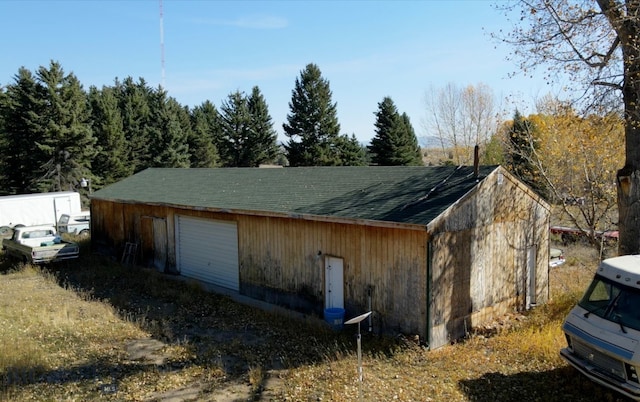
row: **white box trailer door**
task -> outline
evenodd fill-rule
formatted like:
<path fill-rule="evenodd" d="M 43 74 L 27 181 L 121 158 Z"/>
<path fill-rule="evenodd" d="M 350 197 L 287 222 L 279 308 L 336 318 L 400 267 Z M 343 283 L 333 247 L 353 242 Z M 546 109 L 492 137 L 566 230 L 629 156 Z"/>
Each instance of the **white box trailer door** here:
<path fill-rule="evenodd" d="M 226 288 L 239 291 L 239 274 L 237 226 L 235 222 L 211 220 L 177 215 L 175 224 L 176 236 L 176 254 L 177 268 L 181 275 Z"/>
<path fill-rule="evenodd" d="M 26 226 L 47 224 L 56 225 L 59 219 L 62 214 L 78 214 L 81 210 L 81 202 L 79 193 L 75 192 L 50 192 L 48 193 L 24 194 L 18 195 L 4 196 L 0 197 L 0 226 L 13 227 L 17 225 L 22 225 Z"/>
<path fill-rule="evenodd" d="M 80 204 L 79 195 L 77 198 L 73 196 L 67 195 L 60 196 L 54 196 L 54 222 L 52 222 L 53 225 L 57 225 L 61 215 L 66 214 L 72 215 L 79 212 Z"/>

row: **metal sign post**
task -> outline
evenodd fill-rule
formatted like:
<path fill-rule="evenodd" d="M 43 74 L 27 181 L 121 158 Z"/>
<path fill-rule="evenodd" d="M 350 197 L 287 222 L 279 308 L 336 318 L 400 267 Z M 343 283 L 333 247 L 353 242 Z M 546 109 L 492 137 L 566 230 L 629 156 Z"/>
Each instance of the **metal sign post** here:
<path fill-rule="evenodd" d="M 358 370 L 359 380 L 361 383 L 363 380 L 362 360 L 361 345 L 361 339 L 360 322 L 364 320 L 372 314 L 372 311 L 368 312 L 353 318 L 345 322 L 344 324 L 358 324 L 357 343 Z"/>

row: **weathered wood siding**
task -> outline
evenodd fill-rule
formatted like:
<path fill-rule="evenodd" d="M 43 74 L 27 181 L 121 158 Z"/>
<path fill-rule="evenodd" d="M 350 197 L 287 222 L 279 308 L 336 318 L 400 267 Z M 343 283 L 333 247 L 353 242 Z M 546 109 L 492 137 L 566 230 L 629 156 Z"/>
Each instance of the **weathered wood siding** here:
<path fill-rule="evenodd" d="M 403 225 L 369 226 L 360 222 L 335 222 L 288 217 L 229 213 L 198 209 L 92 200 L 92 243 L 95 249 L 121 258 L 126 241 L 138 244 L 137 263 L 170 272 L 176 271 L 175 218 L 176 214 L 237 222 L 240 293 L 301 311 L 322 314 L 324 303 L 324 260 L 326 256 L 342 258 L 344 273 L 344 298 L 347 318 L 373 309 L 375 329 L 384 332 L 399 332 L 418 334 L 436 348 L 462 336 L 471 328 L 511 309 L 525 309 L 531 302 L 544 303 L 548 297 L 548 236 L 549 206 L 500 167 L 480 183 L 478 187 L 453 205 L 426 227 Z M 535 258 L 534 275 L 529 274 L 528 260 L 531 255 Z"/>
<path fill-rule="evenodd" d="M 427 233 L 424 228 L 409 229 L 376 227 L 288 218 L 244 215 L 138 204 L 125 204 L 94 200 L 92 204 L 92 241 L 97 249 L 120 258 L 126 242 L 138 243 L 137 263 L 151 267 L 155 254 L 151 218 L 163 219 L 167 222 L 166 272 L 176 272 L 174 220 L 176 214 L 219 220 L 237 221 L 240 282 L 240 293 L 295 309 L 321 315 L 324 307 L 324 257 L 329 256 L 342 258 L 344 271 L 344 295 L 347 317 L 369 311 L 369 302 L 374 313 L 376 329 L 385 332 L 399 331 L 426 336 L 427 303 L 426 294 Z"/>
<path fill-rule="evenodd" d="M 382 331 L 401 330 L 405 332 L 426 335 L 426 238 L 426 231 L 375 227 L 337 223 L 281 218 L 238 216 L 240 259 L 241 292 L 257 298 L 266 298 L 270 301 L 287 303 L 287 294 L 299 295 L 307 299 L 317 313 L 321 313 L 324 305 L 324 256 L 343 258 L 345 307 L 348 316 L 360 314 L 369 310 L 369 294 L 376 321 Z"/>
<path fill-rule="evenodd" d="M 431 325 L 430 346 L 436 348 L 461 337 L 473 327 L 510 310 L 527 308 L 526 300 L 545 302 L 548 297 L 548 235 L 549 211 L 545 203 L 536 201 L 522 184 L 513 180 L 511 176 L 498 170 L 493 173 L 471 194 L 456 204 L 430 225 L 432 256 L 430 278 L 431 299 L 430 304 Z M 527 262 L 530 254 L 535 255 L 535 296 L 528 295 L 530 279 Z"/>

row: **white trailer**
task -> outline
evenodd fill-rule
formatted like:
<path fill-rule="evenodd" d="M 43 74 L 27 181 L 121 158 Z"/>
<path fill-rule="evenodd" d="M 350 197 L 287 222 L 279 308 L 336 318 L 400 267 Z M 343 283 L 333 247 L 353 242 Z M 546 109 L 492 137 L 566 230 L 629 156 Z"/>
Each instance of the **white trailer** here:
<path fill-rule="evenodd" d="M 70 191 L 63 192 L 54 192 L 30 194 L 3 196 L 0 197 L 0 237 L 6 237 L 10 235 L 13 227 L 20 226 L 49 225 L 56 226 L 60 215 L 65 214 L 73 215 L 81 212 L 81 202 L 79 193 Z"/>

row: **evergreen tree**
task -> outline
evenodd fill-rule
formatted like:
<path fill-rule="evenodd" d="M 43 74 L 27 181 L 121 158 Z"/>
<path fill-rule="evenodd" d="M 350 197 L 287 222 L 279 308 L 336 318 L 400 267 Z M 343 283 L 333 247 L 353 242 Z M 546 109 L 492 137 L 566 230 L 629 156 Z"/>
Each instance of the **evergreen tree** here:
<path fill-rule="evenodd" d="M 509 153 L 506 158 L 507 163 L 506 168 L 517 177 L 532 188 L 539 194 L 546 197 L 546 191 L 538 168 L 534 162 L 533 153 L 537 147 L 536 128 L 533 122 L 523 117 L 517 109 L 514 114 L 513 122 L 508 131 L 508 143 Z"/>
<path fill-rule="evenodd" d="M 4 118 L 4 138 L 0 145 L 3 158 L 3 168 L 5 172 L 2 183 L 3 192 L 7 194 L 17 194 L 28 193 L 37 191 L 36 183 L 39 175 L 36 168 L 46 156 L 37 148 L 36 143 L 44 134 L 44 128 L 42 124 L 42 116 L 46 108 L 43 89 L 38 83 L 32 72 L 25 68 L 20 68 L 14 79 L 14 83 L 7 86 L 6 94 L 2 111 Z"/>
<path fill-rule="evenodd" d="M 372 155 L 372 163 L 385 166 L 412 165 L 422 165 L 421 155 L 416 136 L 408 116 L 404 113 L 400 116 L 394 103 L 390 97 L 386 97 L 378 105 L 378 110 L 376 113 L 376 134 L 372 140 L 368 148 Z"/>
<path fill-rule="evenodd" d="M 216 107 L 210 101 L 206 101 L 202 104 L 194 108 L 191 112 L 191 121 L 192 127 L 191 134 L 188 139 L 188 143 L 191 157 L 190 162 L 191 167 L 207 168 L 216 167 L 219 162 L 219 157 L 216 145 L 216 136 L 220 130 L 220 118 Z"/>
<path fill-rule="evenodd" d="M 402 146 L 405 156 L 404 160 L 406 161 L 405 165 L 420 166 L 424 165 L 421 151 L 415 131 L 406 112 L 403 112 L 401 116 L 401 120 L 404 131 Z"/>
<path fill-rule="evenodd" d="M 151 101 L 151 90 L 142 78 L 136 84 L 131 77 L 127 77 L 123 82 L 115 81 L 115 90 L 123 120 L 123 127 L 125 138 L 129 148 L 127 161 L 135 173 L 136 173 L 152 165 L 150 164 L 151 157 L 149 148 L 150 142 L 148 128 L 150 123 L 151 115 L 150 103 Z"/>
<path fill-rule="evenodd" d="M 116 182 L 133 174 L 133 166 L 127 162 L 128 152 L 128 145 L 124 135 L 122 115 L 118 106 L 118 100 L 113 87 L 103 87 L 101 91 L 95 87 L 91 87 L 88 95 L 91 108 L 91 117 L 92 129 L 97 142 L 96 147 L 97 153 L 92 164 L 93 175 L 91 179 L 95 189 L 102 185 L 106 185 Z"/>
<path fill-rule="evenodd" d="M 250 116 L 250 135 L 252 146 L 251 166 L 258 166 L 264 163 L 271 163 L 275 161 L 279 154 L 280 150 L 277 144 L 277 134 L 273 126 L 273 122 L 269 112 L 267 103 L 258 87 L 254 85 L 252 92 L 247 101 L 247 104 Z"/>
<path fill-rule="evenodd" d="M 224 166 L 247 167 L 256 167 L 263 163 L 271 162 L 277 157 L 278 149 L 276 142 L 277 136 L 265 101 L 258 87 L 254 87 L 251 94 L 248 98 L 241 92 L 237 91 L 229 95 L 228 99 L 221 106 L 221 135 L 219 143 L 219 149 Z"/>
<path fill-rule="evenodd" d="M 250 125 L 251 119 L 247 100 L 243 92 L 237 91 L 230 94 L 226 100 L 222 102 L 220 109 L 221 123 L 221 135 L 219 139 L 218 146 L 223 166 L 228 167 L 244 167 L 249 166 L 249 146 L 248 141 L 250 134 Z"/>
<path fill-rule="evenodd" d="M 188 114 L 184 117 L 185 111 L 175 99 L 171 98 L 167 98 L 165 91 L 160 88 L 152 94 L 150 105 L 151 109 L 150 123 L 145 130 L 150 141 L 149 148 L 150 156 L 149 167 L 163 167 L 180 168 L 189 167 L 190 161 L 189 151 L 187 142 L 188 134 L 187 130 L 190 126 Z"/>
<path fill-rule="evenodd" d="M 332 102 L 332 93 L 327 80 L 323 79 L 319 68 L 314 64 L 308 64 L 296 80 L 291 100 L 289 104 L 290 112 L 287 116 L 287 123 L 282 124 L 284 131 L 289 140 L 285 147 L 290 166 L 308 166 L 337 165 L 341 163 L 336 152 L 336 144 L 338 140 L 340 128 L 337 117 L 336 104 Z"/>
<path fill-rule="evenodd" d="M 5 154 L 3 151 L 7 149 L 7 143 L 5 123 L 5 117 L 7 112 L 8 102 L 8 97 L 5 88 L 0 85 L 0 150 L 1 154 Z M 7 170 L 4 158 L 0 158 L 0 195 L 5 195 L 6 188 L 3 190 L 3 184 L 6 183 L 6 174 Z"/>
<path fill-rule="evenodd" d="M 496 134 L 492 135 L 490 140 L 485 147 L 483 159 L 484 163 L 490 165 L 505 165 L 506 160 L 505 159 L 504 142 L 501 137 Z"/>
<path fill-rule="evenodd" d="M 38 191 L 54 191 L 71 190 L 77 187 L 82 177 L 89 176 L 91 171 L 91 162 L 96 153 L 94 146 L 96 141 L 92 133 L 90 122 L 90 111 L 86 95 L 78 79 L 72 74 L 65 75 L 63 70 L 57 62 L 51 62 L 49 68 L 40 67 L 37 74 L 38 79 L 45 91 L 47 107 L 43 115 L 43 121 L 44 135 L 35 143 L 44 156 L 36 169 L 41 175 L 38 185 Z"/>
<path fill-rule="evenodd" d="M 353 133 L 351 137 L 345 134 L 338 137 L 337 142 L 337 153 L 340 162 L 338 164 L 342 166 L 363 166 L 367 165 L 366 160 L 366 148 L 361 145 Z"/>

